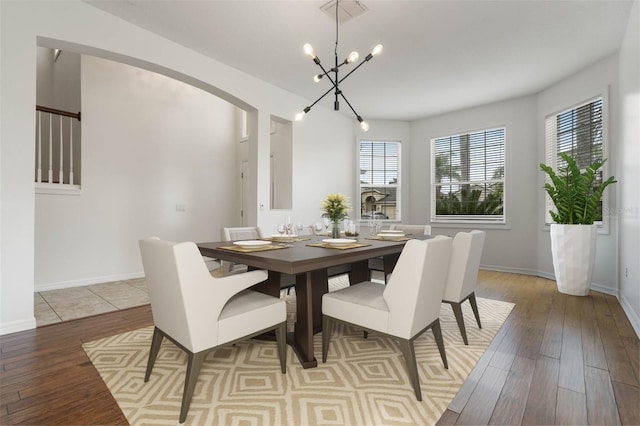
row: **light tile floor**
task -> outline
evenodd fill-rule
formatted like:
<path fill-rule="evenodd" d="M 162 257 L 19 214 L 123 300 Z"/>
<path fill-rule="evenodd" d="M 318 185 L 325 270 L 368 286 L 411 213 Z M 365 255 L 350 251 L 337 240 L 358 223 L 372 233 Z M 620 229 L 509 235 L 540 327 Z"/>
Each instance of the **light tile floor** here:
<path fill-rule="evenodd" d="M 128 308 L 148 304 L 149 300 L 145 279 L 140 278 L 129 280 L 96 284 L 87 286 L 37 292 L 34 299 L 35 307 L 36 326 L 41 326 Z"/>

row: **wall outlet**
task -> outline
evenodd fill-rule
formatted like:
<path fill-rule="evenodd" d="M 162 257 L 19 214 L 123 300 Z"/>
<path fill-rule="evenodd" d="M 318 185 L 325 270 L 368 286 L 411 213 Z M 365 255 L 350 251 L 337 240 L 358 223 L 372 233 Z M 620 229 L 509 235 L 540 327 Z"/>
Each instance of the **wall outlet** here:
<path fill-rule="evenodd" d="M 176 211 L 179 212 L 186 212 L 186 204 L 176 204 Z"/>

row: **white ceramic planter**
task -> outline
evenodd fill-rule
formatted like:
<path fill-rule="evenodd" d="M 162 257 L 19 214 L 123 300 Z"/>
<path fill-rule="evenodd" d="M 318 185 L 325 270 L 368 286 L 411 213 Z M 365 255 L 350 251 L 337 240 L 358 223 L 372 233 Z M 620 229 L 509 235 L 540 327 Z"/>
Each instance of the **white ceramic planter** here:
<path fill-rule="evenodd" d="M 573 225 L 551 224 L 551 245 L 554 269 L 558 290 L 562 293 L 571 295 L 584 296 L 589 294 L 592 278 L 596 246 L 596 225 Z"/>

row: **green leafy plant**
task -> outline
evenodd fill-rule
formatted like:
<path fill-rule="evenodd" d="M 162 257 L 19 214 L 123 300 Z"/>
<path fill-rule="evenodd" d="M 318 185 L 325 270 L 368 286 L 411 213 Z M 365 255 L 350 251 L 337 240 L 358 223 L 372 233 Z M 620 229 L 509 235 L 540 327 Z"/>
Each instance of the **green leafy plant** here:
<path fill-rule="evenodd" d="M 566 166 L 559 169 L 558 174 L 550 167 L 541 163 L 539 168 L 549 176 L 551 182 L 545 184 L 544 188 L 554 204 L 557 211 L 549 211 L 554 222 L 560 224 L 593 224 L 596 219 L 600 202 L 605 188 L 610 185 L 617 182 L 612 176 L 598 184 L 597 179 L 597 174 L 607 159 L 597 161 L 587 167 L 585 171 L 581 172 L 575 160 L 566 153 L 562 153 L 561 157 L 566 162 Z"/>

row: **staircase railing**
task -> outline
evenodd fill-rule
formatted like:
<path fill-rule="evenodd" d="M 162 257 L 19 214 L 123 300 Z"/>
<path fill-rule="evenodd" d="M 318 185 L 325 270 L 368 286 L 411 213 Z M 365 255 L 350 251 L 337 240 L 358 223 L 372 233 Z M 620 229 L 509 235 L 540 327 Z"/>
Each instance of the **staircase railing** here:
<path fill-rule="evenodd" d="M 36 183 L 42 184 L 69 185 L 74 185 L 74 153 L 74 145 L 79 143 L 79 134 L 74 141 L 73 125 L 75 120 L 81 121 L 81 112 L 75 113 L 37 105 L 36 153 Z M 65 163 L 65 146 L 69 152 Z M 46 168 L 46 174 L 43 178 L 43 167 Z M 44 141 L 43 138 L 43 124 L 44 128 Z M 43 162 L 43 152 L 45 157 Z"/>

